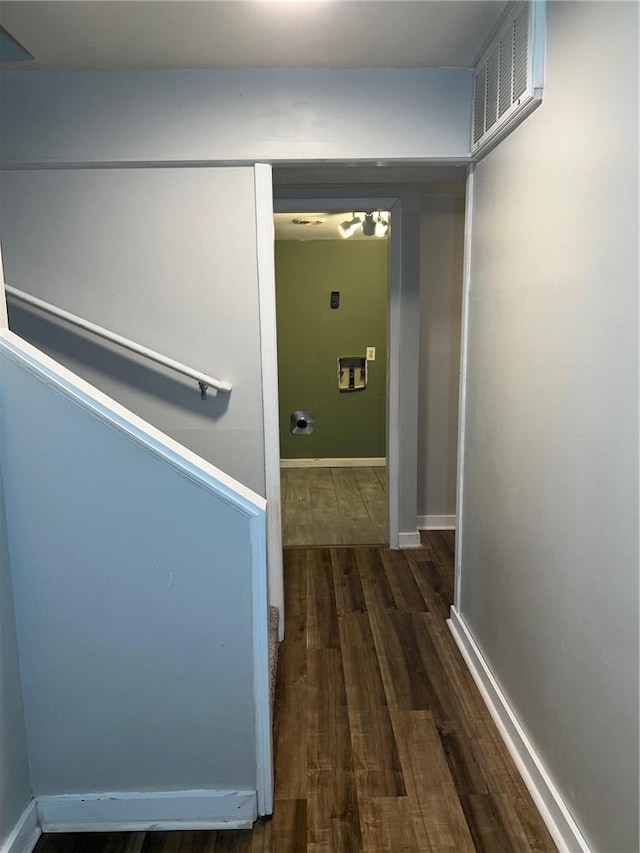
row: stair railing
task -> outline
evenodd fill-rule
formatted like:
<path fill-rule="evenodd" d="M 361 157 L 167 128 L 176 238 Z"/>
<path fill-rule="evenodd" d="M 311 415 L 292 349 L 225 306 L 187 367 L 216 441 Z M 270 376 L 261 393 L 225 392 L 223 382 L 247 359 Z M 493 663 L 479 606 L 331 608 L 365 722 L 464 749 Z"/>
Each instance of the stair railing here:
<path fill-rule="evenodd" d="M 233 389 L 231 383 L 225 380 L 218 379 L 140 344 L 45 301 L 5 283 L 5 289 L 8 296 L 33 306 L 78 327 L 160 364 L 197 381 L 199 386 L 202 399 L 206 399 L 207 390 L 211 388 L 216 392 L 229 392 Z"/>

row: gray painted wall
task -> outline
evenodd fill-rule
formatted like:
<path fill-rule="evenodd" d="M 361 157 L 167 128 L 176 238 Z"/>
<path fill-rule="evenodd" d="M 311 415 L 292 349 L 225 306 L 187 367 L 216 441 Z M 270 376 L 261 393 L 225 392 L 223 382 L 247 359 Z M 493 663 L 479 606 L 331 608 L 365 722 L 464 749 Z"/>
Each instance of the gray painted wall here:
<path fill-rule="evenodd" d="M 420 252 L 421 270 L 419 383 L 418 418 L 418 516 L 456 515 L 457 438 L 463 249 L 464 245 L 464 195 L 464 190 L 423 196 Z"/>
<path fill-rule="evenodd" d="M 470 307 L 462 557 L 461 610 L 491 668 L 591 846 L 596 850 L 630 853 L 638 848 L 638 5 L 633 3 L 553 2 L 548 7 L 547 74 L 543 106 L 477 167 Z"/>
<path fill-rule="evenodd" d="M 0 221 L 6 282 L 198 369 L 233 382 L 233 392 L 202 400 L 195 382 L 37 312 L 10 304 L 10 328 L 118 401 L 256 492 L 264 495 L 264 449 L 253 169 L 241 168 L 7 171 L 0 174 Z"/>
<path fill-rule="evenodd" d="M 92 73 L 15 73 L 3 75 L 0 91 L 3 118 L 0 133 L 1 158 L 6 161 L 66 162 L 179 161 L 270 161 L 445 158 L 469 156 L 472 73 L 467 69 L 375 69 L 353 70 L 310 69 L 264 70 L 217 70 Z"/>
<path fill-rule="evenodd" d="M 7 509 L 32 782 L 35 795 L 78 792 L 256 788 L 249 519 L 85 409 L 3 354 L 2 456 L 5 491 L 11 498 Z"/>
<path fill-rule="evenodd" d="M 0 846 L 10 833 L 20 816 L 31 800 L 31 788 L 26 741 L 21 682 L 20 678 L 11 575 L 9 557 L 2 475 L 0 470 L 0 793 Z"/>

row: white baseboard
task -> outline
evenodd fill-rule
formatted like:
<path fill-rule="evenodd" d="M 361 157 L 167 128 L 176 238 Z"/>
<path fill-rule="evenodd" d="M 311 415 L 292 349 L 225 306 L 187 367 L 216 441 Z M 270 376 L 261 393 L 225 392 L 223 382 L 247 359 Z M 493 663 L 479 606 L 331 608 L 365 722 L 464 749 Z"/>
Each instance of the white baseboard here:
<path fill-rule="evenodd" d="M 419 530 L 447 530 L 456 529 L 456 514 L 451 515 L 426 515 L 418 516 L 417 521 L 417 526 Z"/>
<path fill-rule="evenodd" d="M 384 467 L 386 464 L 386 457 L 342 458 L 325 458 L 291 459 L 280 459 L 280 468 L 294 468 L 357 467 Z"/>
<path fill-rule="evenodd" d="M 448 625 L 501 736 L 515 763 L 560 853 L 590 853 L 589 847 L 535 749 L 528 738 L 491 671 L 463 618 L 453 606 Z"/>
<path fill-rule="evenodd" d="M 399 548 L 405 549 L 421 547 L 420 533 L 417 531 L 403 532 L 399 532 Z"/>
<path fill-rule="evenodd" d="M 80 832 L 209 829 L 250 829 L 257 817 L 257 800 L 255 791 L 192 790 L 167 792 L 115 792 L 42 796 L 37 798 L 37 812 L 43 832 Z"/>
<path fill-rule="evenodd" d="M 0 847 L 0 853 L 31 853 L 35 847 L 41 834 L 41 828 L 39 823 L 36 805 L 36 801 L 33 798 L 21 815 L 12 832 Z"/>

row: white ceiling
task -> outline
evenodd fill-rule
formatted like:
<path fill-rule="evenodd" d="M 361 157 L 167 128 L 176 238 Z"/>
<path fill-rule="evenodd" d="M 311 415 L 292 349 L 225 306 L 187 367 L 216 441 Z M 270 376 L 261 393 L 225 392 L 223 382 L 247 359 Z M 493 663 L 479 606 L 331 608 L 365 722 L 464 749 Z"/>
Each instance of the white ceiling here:
<path fill-rule="evenodd" d="M 334 211 L 278 213 L 274 213 L 275 235 L 275 240 L 343 240 L 337 228 L 341 222 L 352 219 L 353 210 L 336 212 Z M 363 240 L 373 242 L 387 238 L 365 237 L 360 228 L 347 240 L 352 241 Z M 387 213 L 384 218 L 389 218 Z"/>
<path fill-rule="evenodd" d="M 506 3 L 488 0 L 279 0 L 71 0 L 40 0 L 36 2 L 13 1 L 0 3 L 0 24 L 35 57 L 35 62 L 5 64 L 2 69 L 65 70 L 133 70 L 171 68 L 250 68 L 471 67 L 484 41 L 488 37 Z"/>

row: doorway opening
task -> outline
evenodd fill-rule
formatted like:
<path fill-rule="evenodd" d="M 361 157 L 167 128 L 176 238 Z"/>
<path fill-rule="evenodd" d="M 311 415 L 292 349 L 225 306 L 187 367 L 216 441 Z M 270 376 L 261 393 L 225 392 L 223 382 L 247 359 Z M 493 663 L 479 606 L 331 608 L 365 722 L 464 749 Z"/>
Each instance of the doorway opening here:
<path fill-rule="evenodd" d="M 302 209 L 275 213 L 276 322 L 277 326 L 282 528 L 283 546 L 389 544 L 389 505 L 387 487 L 387 453 L 389 370 L 389 211 L 378 208 L 358 210 L 339 208 L 319 210 Z"/>

